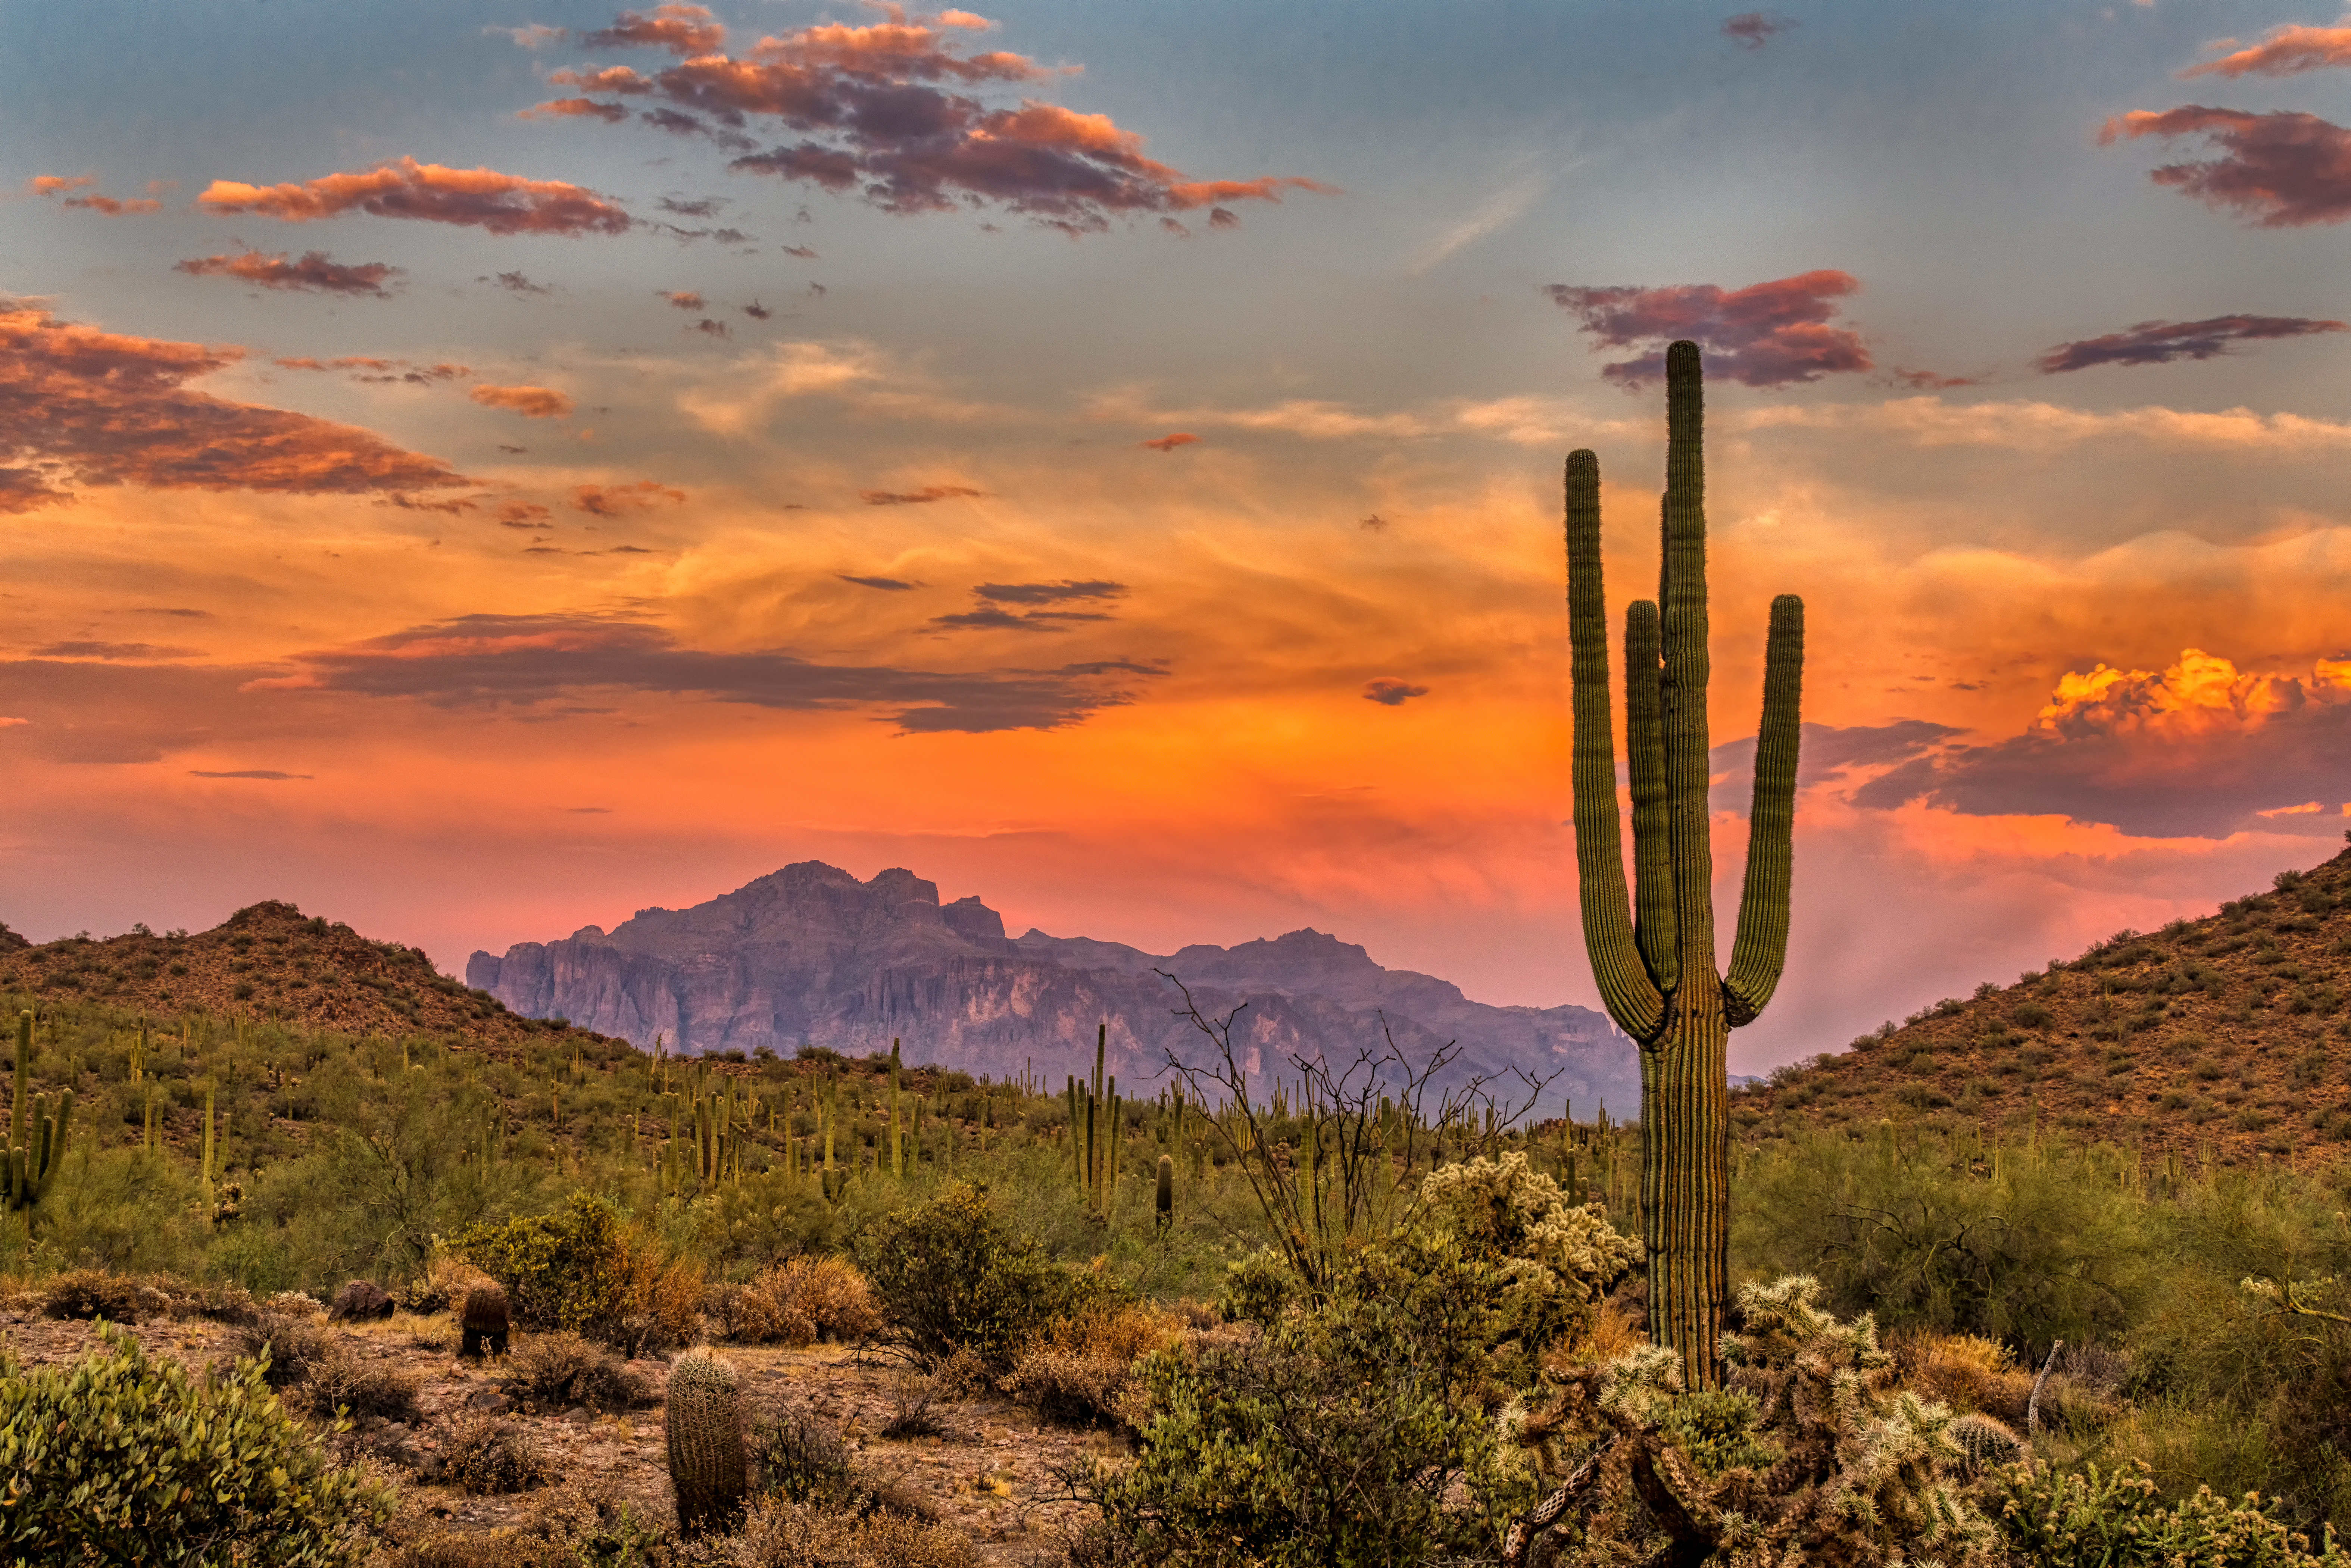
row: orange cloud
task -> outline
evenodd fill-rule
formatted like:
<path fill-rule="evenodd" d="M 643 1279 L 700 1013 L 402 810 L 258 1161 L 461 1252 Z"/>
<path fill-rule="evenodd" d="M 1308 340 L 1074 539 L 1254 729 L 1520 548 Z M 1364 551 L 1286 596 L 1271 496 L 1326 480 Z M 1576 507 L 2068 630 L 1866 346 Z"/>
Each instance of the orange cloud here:
<path fill-rule="evenodd" d="M 986 492 L 967 486 L 925 486 L 915 491 L 900 493 L 879 490 L 866 490 L 860 493 L 860 499 L 868 506 L 884 506 L 926 504 L 950 498 L 983 497 Z"/>
<path fill-rule="evenodd" d="M 601 103 L 583 97 L 549 100 L 517 112 L 519 118 L 596 118 L 610 124 L 627 119 L 628 111 L 620 105 Z"/>
<path fill-rule="evenodd" d="M 96 176 L 67 177 L 63 176 L 37 175 L 27 182 L 27 189 L 34 193 L 46 196 L 57 194 L 95 185 Z"/>
<path fill-rule="evenodd" d="M 162 204 L 152 193 L 170 187 L 166 183 L 151 183 L 149 198 L 122 200 L 96 193 L 68 197 L 63 205 L 111 215 L 142 214 L 160 211 Z M 70 177 L 40 175 L 28 180 L 26 188 L 36 195 L 53 196 L 95 186 L 95 176 Z"/>
<path fill-rule="evenodd" d="M 581 512 L 606 517 L 618 517 L 651 508 L 665 501 L 674 506 L 685 502 L 686 493 L 647 479 L 625 485 L 607 486 L 590 484 L 574 486 L 573 506 Z"/>
<path fill-rule="evenodd" d="M 694 291 L 666 291 L 655 290 L 657 295 L 676 308 L 695 312 L 700 312 L 707 308 L 703 296 Z"/>
<path fill-rule="evenodd" d="M 1200 438 L 1193 434 L 1177 432 L 1158 438 L 1149 439 L 1139 444 L 1143 448 L 1165 452 L 1170 452 L 1179 447 L 1200 443 Z"/>
<path fill-rule="evenodd" d="M 986 19 L 958 12 L 933 26 L 910 22 L 893 6 L 888 20 L 862 26 L 823 23 L 761 41 L 741 59 L 716 52 L 723 34 L 699 7 L 661 7 L 649 16 L 629 12 L 598 41 L 665 47 L 685 57 L 649 78 L 633 72 L 558 73 L 549 80 L 590 90 L 660 93 L 672 105 L 645 116 L 668 130 L 736 139 L 752 116 L 774 116 L 799 140 L 737 159 L 732 167 L 848 191 L 885 210 L 905 213 L 951 210 L 967 203 L 1003 206 L 1072 234 L 1102 230 L 1113 215 L 1215 208 L 1209 225 L 1227 228 L 1238 222 L 1220 202 L 1280 199 L 1289 190 L 1331 193 L 1330 187 L 1297 176 L 1198 182 L 1143 154 L 1141 137 L 1100 116 L 1034 100 L 1001 109 L 946 87 L 1032 82 L 1060 74 L 1010 51 L 958 54 L 949 32 L 979 29 Z"/>
<path fill-rule="evenodd" d="M 354 371 L 352 381 L 372 383 L 402 382 L 428 384 L 468 377 L 472 373 L 469 367 L 444 361 L 425 366 L 413 366 L 411 361 L 364 356 L 345 356 L 325 361 L 308 357 L 274 359 L 273 363 L 284 369 L 320 371 L 344 370 Z"/>
<path fill-rule="evenodd" d="M 496 518 L 501 526 L 520 529 L 547 529 L 554 526 L 548 519 L 551 515 L 549 507 L 539 504 L 521 501 L 510 501 L 500 506 Z"/>
<path fill-rule="evenodd" d="M 2351 26 L 2323 27 L 2290 25 L 2275 28 L 2262 43 L 2189 68 L 2178 73 L 2182 78 L 2208 76 L 2240 78 L 2252 73 L 2280 78 L 2330 67 L 2351 66 Z"/>
<path fill-rule="evenodd" d="M 322 251 L 308 251 L 298 260 L 289 261 L 283 252 L 274 256 L 249 250 L 235 256 L 221 255 L 179 261 L 173 269 L 194 276 L 225 277 L 271 289 L 381 297 L 385 295 L 384 282 L 402 270 L 397 267 L 377 263 L 349 265 L 335 263 Z"/>
<path fill-rule="evenodd" d="M 2223 149 L 2222 155 L 2205 162 L 2168 164 L 2150 171 L 2154 183 L 2172 187 L 2217 209 L 2232 210 L 2262 227 L 2279 228 L 2340 223 L 2351 218 L 2351 131 L 2308 113 L 2280 111 L 2262 114 L 2191 105 L 2165 111 L 2132 111 L 2107 120 L 2096 138 L 2101 145 L 2147 136 L 2206 136 Z"/>
<path fill-rule="evenodd" d="M 238 403 L 186 389 L 182 383 L 238 361 L 244 350 L 119 335 L 58 320 L 26 302 L 0 299 L 0 511 L 23 511 L 70 498 L 73 486 L 141 485 L 152 487 L 321 493 L 398 492 L 469 484 L 437 459 L 401 450 L 370 432 L 283 410 Z"/>
<path fill-rule="evenodd" d="M 153 198 L 118 199 L 96 193 L 68 198 L 63 204 L 68 207 L 93 211 L 109 216 L 148 214 L 160 211 L 163 204 Z"/>
<path fill-rule="evenodd" d="M 477 404 L 511 411 L 530 418 L 562 417 L 570 414 L 574 406 L 572 398 L 558 390 L 526 385 L 509 386 L 479 385 L 470 390 L 468 396 Z"/>
<path fill-rule="evenodd" d="M 654 91 L 654 83 L 631 68 L 615 66 L 593 71 L 585 71 L 569 68 L 550 73 L 547 79 L 551 85 L 577 87 L 586 91 L 605 91 L 626 95 L 643 95 Z"/>
<path fill-rule="evenodd" d="M 290 222 L 317 221 L 351 212 L 481 227 L 494 234 L 621 234 L 634 224 L 624 210 L 581 187 L 560 181 L 535 181 L 486 169 L 457 170 L 405 157 L 363 172 L 339 172 L 304 183 L 263 186 L 217 180 L 198 197 L 199 205 L 222 214 L 250 213 Z"/>

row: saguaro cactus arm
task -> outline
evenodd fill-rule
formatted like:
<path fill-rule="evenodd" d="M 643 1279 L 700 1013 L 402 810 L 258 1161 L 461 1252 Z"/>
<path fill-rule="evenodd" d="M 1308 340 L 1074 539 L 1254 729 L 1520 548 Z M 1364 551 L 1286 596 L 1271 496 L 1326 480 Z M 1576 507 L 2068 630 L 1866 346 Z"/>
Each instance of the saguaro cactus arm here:
<path fill-rule="evenodd" d="M 1664 995 L 1643 960 L 1635 939 L 1622 860 L 1605 630 L 1606 609 L 1600 553 L 1599 471 L 1596 455 L 1587 449 L 1570 454 L 1565 469 L 1565 511 L 1573 682 L 1572 785 L 1583 927 L 1596 981 L 1610 1016 L 1635 1039 L 1647 1039 L 1663 1019 Z"/>
<path fill-rule="evenodd" d="M 1672 862 L 1670 856 L 1660 688 L 1660 625 L 1656 603 L 1638 600 L 1628 607 L 1625 636 L 1628 767 L 1634 834 L 1635 932 L 1640 953 L 1658 990 L 1670 993 L 1678 979 Z"/>
<path fill-rule="evenodd" d="M 1798 767 L 1801 732 L 1800 706 L 1803 646 L 1803 606 L 1800 597 L 1782 594 L 1772 601 L 1767 645 L 1763 703 L 1755 757 L 1749 851 L 1737 933 L 1723 988 L 1730 1022 L 1736 1027 L 1751 1021 L 1770 1000 L 1782 971 L 1786 953 L 1792 862 L 1793 795 Z"/>

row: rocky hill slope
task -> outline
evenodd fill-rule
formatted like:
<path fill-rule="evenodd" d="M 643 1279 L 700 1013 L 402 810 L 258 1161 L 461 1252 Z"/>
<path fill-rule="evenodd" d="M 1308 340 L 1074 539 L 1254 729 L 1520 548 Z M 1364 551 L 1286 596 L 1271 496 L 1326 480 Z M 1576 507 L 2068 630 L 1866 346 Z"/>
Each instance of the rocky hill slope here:
<path fill-rule="evenodd" d="M 1280 1072 L 1292 1053 L 1344 1062 L 1392 1033 L 1396 1047 L 1416 1061 L 1454 1040 L 1462 1052 L 1446 1084 L 1475 1073 L 1499 1079 L 1513 1066 L 1556 1078 L 1543 1100 L 1547 1114 L 1569 1098 L 1588 1116 L 1604 1100 L 1621 1115 L 1638 1105 L 1638 1074 L 1632 1044 L 1591 1009 L 1487 1007 L 1436 977 L 1382 967 L 1361 947 L 1309 929 L 1228 948 L 1197 945 L 1164 956 L 1112 943 L 1030 933 L 1008 938 L 999 915 L 974 896 L 942 904 L 935 884 L 896 868 L 865 881 L 819 862 L 793 864 L 690 910 L 644 909 L 610 932 L 591 925 L 561 940 L 472 955 L 466 981 L 522 1014 L 559 1018 L 649 1047 L 657 1034 L 685 1053 L 770 1049 L 788 1056 L 805 1043 L 862 1055 L 903 1038 L 906 1058 L 1004 1078 L 1033 1071 L 1050 1084 L 1091 1058 L 1097 1023 L 1108 1023 L 1111 1070 L 1133 1085 L 1159 1069 L 1171 1048 L 1194 1060 L 1207 1041 L 1174 1010 L 1183 998 L 1160 969 L 1188 985 L 1205 1015 L 1220 1016 L 1246 1003 L 1233 1036 L 1255 1081 Z"/>
<path fill-rule="evenodd" d="M 2322 1163 L 2351 1150 L 2351 850 L 2306 873 L 2282 873 L 2273 891 L 2234 901 L 2206 919 L 2176 922 L 2153 934 L 2123 931 L 2079 956 L 2004 988 L 1988 982 L 1970 999 L 1947 999 L 1896 1029 L 1854 1040 L 1851 1051 L 1785 1070 L 1734 1099 L 1734 1121 L 1743 1137 L 1770 1137 L 1820 1124 L 1909 1123 L 1989 1129 L 2027 1124 L 2141 1148 L 2146 1156 Z"/>

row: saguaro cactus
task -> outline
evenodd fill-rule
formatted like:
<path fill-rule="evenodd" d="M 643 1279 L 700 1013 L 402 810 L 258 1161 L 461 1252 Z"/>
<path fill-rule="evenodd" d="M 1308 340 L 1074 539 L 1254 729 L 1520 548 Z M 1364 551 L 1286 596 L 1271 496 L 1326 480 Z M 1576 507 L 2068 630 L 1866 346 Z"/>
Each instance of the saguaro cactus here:
<path fill-rule="evenodd" d="M 696 1347 L 676 1360 L 668 1380 L 665 1419 L 667 1454 L 681 1533 L 691 1536 L 725 1525 L 742 1506 L 747 1486 L 747 1465 L 739 1382 L 733 1365 L 704 1347 Z"/>
<path fill-rule="evenodd" d="M 1708 643 L 1701 370 L 1697 344 L 1679 340 L 1667 350 L 1668 445 L 1659 601 L 1632 603 L 1625 626 L 1628 771 L 1632 800 L 1635 882 L 1629 909 L 1621 852 L 1601 559 L 1598 459 L 1590 449 L 1572 453 L 1565 465 L 1565 523 L 1573 664 L 1574 823 L 1583 929 L 1594 976 L 1611 1017 L 1639 1044 L 1643 1085 L 1642 1215 L 1647 1252 L 1650 1339 L 1681 1354 L 1692 1386 L 1712 1386 L 1728 1292 L 1728 1031 L 1760 1015 L 1783 969 L 1788 928 L 1803 622 L 1801 599 L 1782 595 L 1771 602 L 1744 891 L 1728 973 L 1717 978 L 1708 797 Z"/>
<path fill-rule="evenodd" d="M 70 1089 L 59 1091 L 53 1120 L 45 1097 L 33 1096 L 28 1112 L 26 1089 L 35 1020 L 29 1010 L 18 1014 L 14 1090 L 4 1172 L 0 1172 L 0 1193 L 10 1208 L 31 1208 L 46 1196 L 65 1156 L 74 1094 Z"/>

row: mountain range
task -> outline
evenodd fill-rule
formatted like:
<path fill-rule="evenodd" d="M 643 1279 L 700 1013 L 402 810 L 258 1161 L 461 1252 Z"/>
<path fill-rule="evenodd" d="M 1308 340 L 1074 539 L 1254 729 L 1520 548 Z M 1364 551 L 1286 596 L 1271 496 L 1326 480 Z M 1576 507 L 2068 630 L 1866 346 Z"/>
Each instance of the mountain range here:
<path fill-rule="evenodd" d="M 1134 1086 L 1163 1070 L 1171 1051 L 1196 1064 L 1213 1048 L 1182 1009 L 1181 980 L 1206 1018 L 1238 1012 L 1232 1042 L 1255 1087 L 1272 1075 L 1294 1080 L 1292 1056 L 1343 1064 L 1387 1041 L 1416 1063 L 1452 1041 L 1459 1054 L 1437 1081 L 1440 1091 L 1520 1071 L 1548 1079 L 1540 1111 L 1554 1115 L 1567 1099 L 1586 1117 L 1604 1103 L 1623 1116 L 1638 1108 L 1635 1048 L 1601 1014 L 1581 1007 L 1498 1007 L 1471 1001 L 1448 981 L 1378 965 L 1363 947 L 1308 928 L 1228 947 L 1199 944 L 1161 956 L 1122 944 L 1030 931 L 1010 938 L 998 914 L 975 895 L 943 904 L 935 884 L 904 869 L 883 870 L 867 882 L 821 862 L 802 862 L 689 909 L 644 908 L 610 931 L 590 925 L 563 939 L 471 955 L 465 982 L 517 1012 L 691 1054 L 826 1047 L 859 1056 L 902 1040 L 905 1059 L 1000 1077 L 1090 1071 L 1098 1024 L 1107 1027 L 1109 1069 Z"/>

